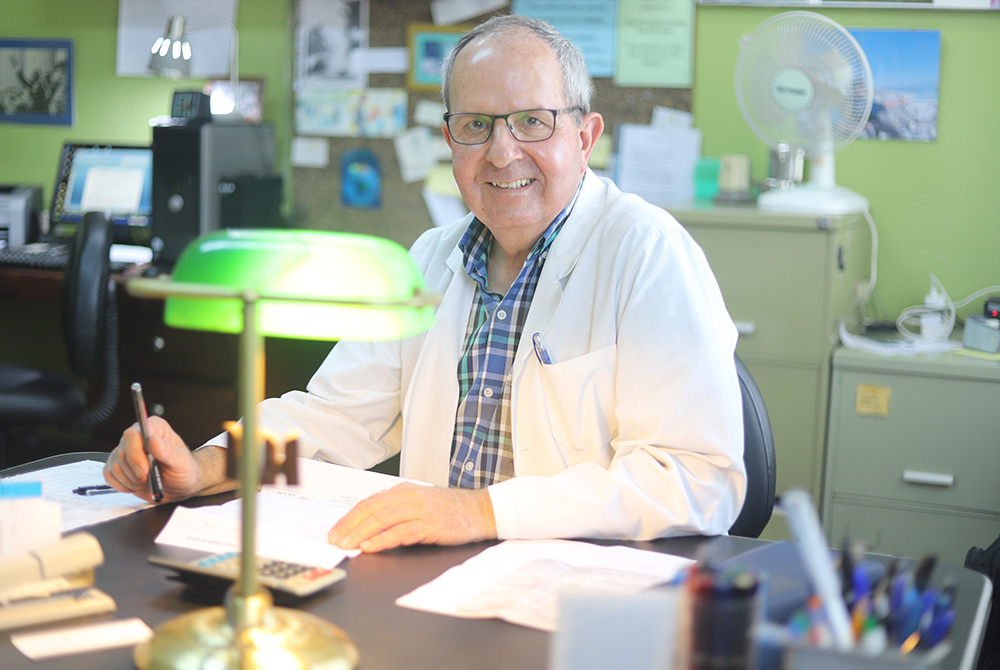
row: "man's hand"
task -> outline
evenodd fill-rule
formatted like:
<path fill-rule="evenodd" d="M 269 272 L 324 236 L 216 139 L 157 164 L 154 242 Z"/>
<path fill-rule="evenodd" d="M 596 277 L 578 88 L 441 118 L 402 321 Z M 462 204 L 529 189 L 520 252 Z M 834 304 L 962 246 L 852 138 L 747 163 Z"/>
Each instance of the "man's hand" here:
<path fill-rule="evenodd" d="M 431 487 L 408 483 L 402 483 L 386 491 L 378 493 L 360 502 L 332 528 L 328 535 L 329 542 L 343 549 L 359 549 L 365 552 L 376 552 L 403 545 L 428 544 L 454 545 L 497 538 L 492 506 L 487 489 L 467 490 Z"/>
<path fill-rule="evenodd" d="M 159 464 L 163 485 L 163 502 L 182 500 L 193 496 L 234 489 L 235 483 L 224 478 L 225 451 L 217 448 L 205 449 L 193 453 L 162 417 L 149 417 L 150 452 Z M 144 449 L 138 423 L 124 431 L 119 443 L 107 459 L 104 471 L 105 481 L 117 490 L 131 493 L 149 502 L 153 501 L 149 481 L 149 461 Z"/>

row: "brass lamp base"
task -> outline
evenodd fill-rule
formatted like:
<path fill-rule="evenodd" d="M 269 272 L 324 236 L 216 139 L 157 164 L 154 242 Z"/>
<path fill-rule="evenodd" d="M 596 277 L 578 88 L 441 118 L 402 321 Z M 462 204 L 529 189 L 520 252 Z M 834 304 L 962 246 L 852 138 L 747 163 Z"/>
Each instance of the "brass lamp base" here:
<path fill-rule="evenodd" d="M 257 622 L 244 629 L 242 636 L 237 636 L 228 609 L 221 606 L 202 609 L 180 616 L 157 627 L 153 638 L 135 648 L 134 661 L 139 670 L 250 670 L 258 668 L 272 670 L 351 670 L 356 667 L 359 657 L 357 648 L 340 628 L 307 612 L 272 606 L 269 592 L 260 592 L 243 603 Z M 230 610 L 235 603 L 230 600 Z"/>

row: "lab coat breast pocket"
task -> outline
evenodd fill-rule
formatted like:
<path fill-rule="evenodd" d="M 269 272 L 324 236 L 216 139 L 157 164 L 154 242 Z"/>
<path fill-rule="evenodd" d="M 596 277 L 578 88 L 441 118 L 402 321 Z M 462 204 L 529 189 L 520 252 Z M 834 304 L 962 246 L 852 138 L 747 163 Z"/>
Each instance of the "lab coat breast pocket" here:
<path fill-rule="evenodd" d="M 577 357 L 540 366 L 542 385 L 544 392 L 540 409 L 550 425 L 552 437 L 568 463 L 577 462 L 580 455 L 587 455 L 586 460 L 594 460 L 594 452 L 606 452 L 608 463 L 611 456 L 610 443 L 613 436 L 617 434 L 617 420 L 615 412 L 617 353 L 617 346 L 613 344 Z"/>

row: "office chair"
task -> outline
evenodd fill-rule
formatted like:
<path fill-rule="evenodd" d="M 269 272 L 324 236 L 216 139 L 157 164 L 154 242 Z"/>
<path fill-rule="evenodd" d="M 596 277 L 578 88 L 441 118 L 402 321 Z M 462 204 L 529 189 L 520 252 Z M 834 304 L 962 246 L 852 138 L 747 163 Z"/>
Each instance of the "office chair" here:
<path fill-rule="evenodd" d="M 72 241 L 63 281 L 61 301 L 61 321 L 73 376 L 14 364 L 0 363 L 0 468 L 13 464 L 8 462 L 14 445 L 8 445 L 9 429 L 16 426 L 30 429 L 42 426 L 52 426 L 63 429 L 91 429 L 107 419 L 117 403 L 118 393 L 117 310 L 113 285 L 109 281 L 109 253 L 112 239 L 111 224 L 105 213 L 89 212 L 83 216 Z M 103 383 L 102 395 L 95 405 L 89 407 L 79 380 Z M 29 439 L 21 447 L 27 447 L 38 440 Z"/>
<path fill-rule="evenodd" d="M 735 358 L 743 405 L 744 439 L 744 459 L 747 477 L 747 488 L 744 504 L 738 517 L 729 530 L 730 535 L 757 538 L 770 519 L 775 501 L 776 473 L 776 462 L 771 427 L 762 396 L 748 369 L 737 354 Z"/>

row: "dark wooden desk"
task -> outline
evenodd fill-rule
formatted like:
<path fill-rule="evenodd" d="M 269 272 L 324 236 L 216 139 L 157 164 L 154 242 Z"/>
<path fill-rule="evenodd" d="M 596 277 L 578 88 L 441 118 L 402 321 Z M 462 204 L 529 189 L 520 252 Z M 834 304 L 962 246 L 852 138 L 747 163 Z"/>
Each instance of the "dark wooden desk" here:
<path fill-rule="evenodd" d="M 347 579 L 297 606 L 341 626 L 359 648 L 363 670 L 393 670 L 403 667 L 449 669 L 544 670 L 548 664 L 549 634 L 497 620 L 469 620 L 411 610 L 394 605 L 396 598 L 433 579 L 451 567 L 482 551 L 488 543 L 457 547 L 418 546 L 354 558 L 346 562 Z M 187 611 L 221 603 L 221 594 L 194 593 L 168 578 L 169 572 L 149 565 L 146 559 L 155 537 L 167 520 L 175 505 L 164 505 L 87 529 L 100 541 L 107 561 L 97 571 L 97 587 L 114 597 L 119 607 L 115 618 L 139 617 L 153 628 Z M 950 670 L 972 670 L 988 613 L 989 582 L 983 575 L 961 567 L 939 566 L 957 579 L 956 622 L 951 636 L 956 646 L 941 667 Z M 764 541 L 729 537 L 711 538 L 687 537 L 629 544 L 641 548 L 692 557 L 709 542 L 716 557 L 732 556 L 757 546 Z M 118 649 L 45 662 L 46 670 L 132 669 L 131 649 Z M 4 670 L 34 669 L 40 667 L 19 654 L 5 633 L 0 641 L 0 667 Z M 4 471 L 5 475 L 53 465 L 80 457 L 71 453 Z M 201 504 L 218 504 L 227 497 L 217 496 L 196 501 Z"/>

